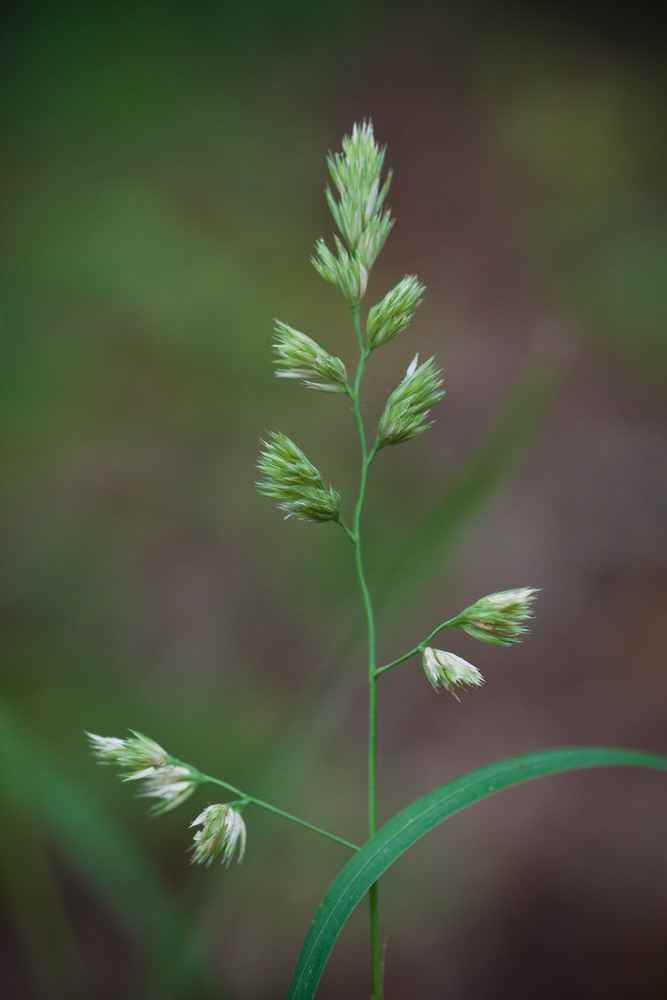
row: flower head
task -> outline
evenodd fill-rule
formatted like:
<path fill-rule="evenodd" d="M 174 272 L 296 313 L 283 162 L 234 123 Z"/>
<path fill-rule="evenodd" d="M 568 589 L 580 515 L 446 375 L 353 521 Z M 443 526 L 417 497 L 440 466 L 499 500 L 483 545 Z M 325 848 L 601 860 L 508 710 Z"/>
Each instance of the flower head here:
<path fill-rule="evenodd" d="M 429 681 L 436 691 L 441 685 L 458 699 L 455 688 L 461 685 L 479 686 L 484 683 L 484 678 L 476 667 L 457 655 L 446 651 L 426 647 L 423 651 L 423 667 Z"/>
<path fill-rule="evenodd" d="M 152 810 L 153 814 L 162 814 L 179 806 L 193 793 L 198 783 L 195 772 L 170 756 L 159 744 L 140 733 L 132 731 L 133 737 L 124 739 L 87 734 L 93 753 L 101 763 L 113 763 L 128 772 L 120 780 L 127 781 L 139 780 L 142 784 L 141 797 L 153 797 L 159 800 Z"/>
<path fill-rule="evenodd" d="M 330 154 L 327 160 L 335 190 L 326 189 L 326 197 L 331 212 L 343 240 L 334 235 L 335 254 L 322 239 L 318 240 L 312 262 L 319 274 L 339 289 L 351 305 L 358 303 L 365 293 L 369 274 L 393 226 L 391 215 L 383 206 L 392 178 L 391 171 L 382 182 L 385 149 L 376 144 L 371 122 L 365 120 L 361 125 L 355 124 L 351 136 L 344 136 L 342 153 Z"/>
<path fill-rule="evenodd" d="M 126 739 L 111 737 L 104 737 L 90 733 L 86 733 L 89 741 L 91 751 L 100 763 L 109 763 L 130 769 L 140 769 L 148 767 L 160 767 L 170 762 L 171 758 L 164 749 L 156 742 L 136 731 L 130 730 L 132 737 Z"/>
<path fill-rule="evenodd" d="M 376 305 L 369 310 L 367 322 L 367 329 L 370 348 L 375 348 L 387 342 L 409 325 L 422 299 L 425 289 L 415 276 L 406 276 Z"/>
<path fill-rule="evenodd" d="M 276 353 L 276 374 L 280 377 L 301 379 L 307 387 L 333 392 L 345 392 L 347 374 L 343 362 L 322 349 L 313 339 L 276 319 L 274 348 Z"/>
<path fill-rule="evenodd" d="M 191 769 L 183 765 L 177 764 L 169 764 L 161 767 L 151 767 L 123 777 L 123 781 L 139 780 L 142 784 L 142 790 L 138 793 L 138 797 L 149 797 L 158 799 L 151 811 L 154 815 L 160 815 L 175 809 L 186 801 L 193 793 L 198 783 Z"/>
<path fill-rule="evenodd" d="M 388 213 L 380 214 L 392 180 L 391 170 L 382 184 L 382 173 L 386 149 L 379 147 L 374 138 L 373 127 L 371 121 L 364 121 L 361 125 L 354 124 L 351 136 L 344 136 L 342 153 L 330 154 L 327 160 L 330 173 L 338 195 L 338 200 L 329 188 L 326 192 L 327 200 L 333 217 L 345 241 L 352 250 L 359 249 L 373 220 L 381 220 L 382 244 L 393 224 Z"/>
<path fill-rule="evenodd" d="M 213 860 L 221 854 L 221 862 L 228 867 L 238 848 L 238 863 L 242 861 L 244 855 L 246 842 L 246 828 L 240 812 L 228 805 L 214 804 L 206 807 L 197 817 L 190 826 L 202 826 L 194 835 L 194 844 L 192 851 L 191 863 L 210 865 Z"/>
<path fill-rule="evenodd" d="M 279 501 L 277 505 L 289 515 L 305 520 L 319 522 L 339 519 L 341 496 L 331 487 L 326 487 L 319 472 L 298 447 L 284 434 L 273 432 L 269 441 L 265 441 L 258 463 L 258 467 L 263 477 L 257 484 L 260 492 Z"/>
<path fill-rule="evenodd" d="M 443 397 L 441 372 L 436 368 L 433 357 L 419 366 L 417 354 L 401 382 L 388 398 L 380 420 L 378 437 L 381 447 L 406 441 L 424 432 L 432 424 L 424 422 L 430 407 Z"/>
<path fill-rule="evenodd" d="M 533 588 L 521 588 L 492 594 L 481 599 L 463 611 L 455 623 L 477 639 L 494 644 L 509 645 L 520 640 L 522 636 L 528 629 L 524 622 L 532 618 L 532 605 L 539 590 Z"/>

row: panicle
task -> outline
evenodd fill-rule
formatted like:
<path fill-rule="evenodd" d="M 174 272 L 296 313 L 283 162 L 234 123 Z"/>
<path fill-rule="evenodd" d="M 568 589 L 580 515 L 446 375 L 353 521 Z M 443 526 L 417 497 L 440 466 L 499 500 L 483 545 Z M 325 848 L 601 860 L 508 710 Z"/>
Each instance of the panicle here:
<path fill-rule="evenodd" d="M 347 383 L 347 374 L 343 362 L 322 349 L 313 339 L 276 319 L 274 348 L 276 355 L 276 374 L 280 377 L 299 379 L 310 388 L 333 392 L 345 392 Z"/>
<path fill-rule="evenodd" d="M 210 865 L 214 859 L 221 855 L 221 862 L 228 867 L 234 855 L 238 851 L 238 864 L 243 860 L 246 842 L 246 827 L 240 812 L 228 805 L 214 804 L 206 807 L 197 817 L 190 826 L 202 826 L 194 835 L 194 845 L 192 849 L 191 863 Z"/>
<path fill-rule="evenodd" d="M 484 684 L 484 678 L 477 668 L 456 654 L 437 649 L 426 647 L 423 651 L 423 667 L 429 681 L 436 691 L 442 686 L 458 700 L 456 687 L 463 685 L 478 686 Z"/>
<path fill-rule="evenodd" d="M 196 772 L 172 758 L 159 744 L 138 732 L 131 730 L 134 736 L 124 739 L 87 734 L 92 752 L 101 763 L 113 763 L 126 771 L 121 780 L 126 781 L 137 780 L 142 783 L 140 797 L 153 797 L 159 800 L 151 812 L 157 815 L 171 810 L 182 804 L 194 791 L 199 781 Z"/>
<path fill-rule="evenodd" d="M 473 637 L 486 642 L 501 645 L 509 645 L 520 640 L 523 634 L 530 631 L 524 623 L 533 617 L 533 604 L 539 590 L 535 588 L 518 588 L 488 595 L 464 610 L 454 622 Z"/>
<path fill-rule="evenodd" d="M 420 365 L 416 354 L 401 382 L 388 398 L 379 423 L 379 447 L 400 443 L 423 433 L 432 424 L 424 422 L 430 407 L 443 397 L 441 371 L 435 367 L 434 357 Z"/>
<path fill-rule="evenodd" d="M 406 276 L 376 305 L 369 310 L 367 322 L 367 330 L 369 345 L 373 349 L 387 342 L 408 326 L 422 300 L 425 288 L 414 276 Z"/>
<path fill-rule="evenodd" d="M 257 484 L 260 493 L 277 500 L 279 508 L 289 516 L 294 516 L 307 521 L 320 522 L 340 519 L 341 496 L 331 486 L 326 487 L 319 472 L 300 449 L 284 434 L 272 431 L 269 441 L 262 442 L 264 446 L 258 462 L 258 467 L 263 478 Z"/>

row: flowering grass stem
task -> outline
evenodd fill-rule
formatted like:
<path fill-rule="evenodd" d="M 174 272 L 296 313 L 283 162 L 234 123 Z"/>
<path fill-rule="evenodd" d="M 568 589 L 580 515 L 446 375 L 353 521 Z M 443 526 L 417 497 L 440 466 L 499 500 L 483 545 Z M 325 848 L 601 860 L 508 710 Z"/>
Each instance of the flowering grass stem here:
<path fill-rule="evenodd" d="M 277 319 L 274 328 L 276 375 L 297 380 L 308 388 L 346 396 L 350 401 L 360 441 L 361 460 L 358 493 L 350 522 L 344 520 L 342 498 L 294 441 L 281 432 L 271 431 L 263 442 L 258 462 L 258 491 L 274 500 L 287 517 L 311 523 L 332 522 L 339 524 L 352 546 L 367 631 L 368 731 L 368 842 L 363 848 L 171 757 L 160 745 L 135 730 L 125 739 L 87 734 L 97 761 L 121 767 L 123 781 L 135 782 L 140 795 L 157 799 L 156 814 L 173 810 L 187 800 L 201 783 L 215 784 L 236 796 L 236 801 L 210 804 L 195 818 L 191 861 L 208 865 L 218 857 L 224 865 L 243 857 L 247 835 L 242 810 L 251 803 L 360 854 L 341 874 L 364 864 L 381 848 L 384 860 L 365 881 L 356 902 L 368 891 L 373 1000 L 383 1000 L 383 975 L 378 908 L 378 879 L 391 860 L 384 831 L 377 830 L 378 677 L 419 653 L 426 677 L 436 691 L 443 688 L 458 700 L 458 687 L 478 687 L 485 681 L 478 668 L 451 651 L 432 648 L 430 642 L 445 628 L 457 626 L 481 642 L 507 646 L 519 641 L 527 631 L 537 590 L 527 586 L 486 595 L 434 629 L 426 639 L 390 663 L 377 667 L 375 614 L 364 568 L 361 522 L 371 464 L 380 449 L 416 438 L 430 427 L 429 411 L 443 397 L 441 371 L 432 357 L 420 364 L 416 353 L 400 382 L 387 397 L 372 440 L 368 438 L 359 395 L 369 355 L 409 326 L 425 290 L 415 275 L 407 275 L 360 319 L 360 303 L 367 290 L 370 272 L 394 224 L 389 210 L 383 207 L 392 172 L 382 179 L 385 150 L 375 142 L 372 123 L 366 120 L 343 139 L 343 152 L 327 158 L 335 190 L 326 189 L 327 201 L 340 234 L 333 237 L 333 251 L 324 239 L 318 239 L 312 261 L 317 272 L 340 291 L 349 306 L 360 354 L 354 377 L 349 377 L 344 363 L 307 334 Z M 288 995 L 312 999 L 317 981 L 309 958 L 297 976 L 297 991 Z M 330 918 L 339 901 L 326 901 L 315 920 Z M 317 934 L 317 948 L 322 949 L 321 931 Z"/>

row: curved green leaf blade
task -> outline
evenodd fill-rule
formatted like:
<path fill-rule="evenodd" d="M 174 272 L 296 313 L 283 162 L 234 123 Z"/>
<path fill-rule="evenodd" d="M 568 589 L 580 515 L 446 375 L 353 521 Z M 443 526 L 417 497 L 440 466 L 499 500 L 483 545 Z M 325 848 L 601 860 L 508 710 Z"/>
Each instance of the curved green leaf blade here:
<path fill-rule="evenodd" d="M 377 832 L 347 864 L 334 881 L 319 906 L 305 940 L 289 990 L 288 1000 L 309 1000 L 313 997 L 331 950 L 345 922 L 372 885 L 410 846 L 441 822 L 468 806 L 505 788 L 539 777 L 571 770 L 602 766 L 635 766 L 667 770 L 667 757 L 631 750 L 610 748 L 585 747 L 548 750 L 506 759 L 465 774 L 432 791 L 414 802 L 395 816 Z"/>

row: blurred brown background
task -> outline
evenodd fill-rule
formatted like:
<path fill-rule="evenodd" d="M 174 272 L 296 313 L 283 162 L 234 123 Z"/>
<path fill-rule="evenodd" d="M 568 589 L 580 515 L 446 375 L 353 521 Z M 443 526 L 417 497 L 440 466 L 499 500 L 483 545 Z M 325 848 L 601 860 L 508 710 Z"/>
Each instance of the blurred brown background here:
<path fill-rule="evenodd" d="M 488 684 L 460 701 L 434 695 L 415 660 L 385 677 L 381 687 L 380 815 L 384 819 L 438 783 L 493 759 L 543 747 L 583 743 L 627 745 L 667 753 L 664 603 L 667 592 L 664 473 L 667 290 L 664 199 L 664 24 L 646 7 L 485 2 L 397 5 L 342 0 L 322 8 L 301 2 L 82 5 L 70 3 L 26 2 L 9 16 L 3 33 L 5 228 L 3 269 L 4 549 L 0 982 L 11 1000 L 93 997 L 271 1000 L 283 996 L 313 910 L 345 858 L 341 849 L 249 809 L 249 848 L 243 867 L 197 871 L 187 866 L 188 825 L 207 796 L 158 821 L 85 752 L 82 730 L 122 736 L 129 725 L 148 733 L 176 755 L 353 840 L 365 836 L 366 701 L 357 593 L 347 546 L 333 527 L 286 522 L 253 488 L 259 437 L 273 427 L 292 435 L 350 503 L 358 474 L 354 428 L 344 402 L 272 378 L 270 347 L 273 316 L 293 324 L 351 363 L 356 348 L 344 304 L 307 263 L 316 237 L 332 232 L 323 197 L 325 157 L 357 119 L 371 117 L 396 175 L 389 200 L 398 221 L 368 289 L 369 305 L 407 272 L 426 282 L 427 298 L 413 326 L 373 358 L 365 393 L 370 418 L 417 351 L 439 356 L 448 389 L 429 434 L 378 457 L 365 520 L 370 577 L 380 609 L 380 657 L 391 660 L 477 596 L 515 586 L 541 586 L 534 631 L 516 650 L 499 649 L 453 634 L 446 645 L 481 668 Z M 667 995 L 666 787 L 660 774 L 606 771 L 560 776 L 510 791 L 453 819 L 401 859 L 381 886 L 387 999 L 660 998 Z M 360 906 L 335 950 L 318 995 L 324 1000 L 368 996 L 365 913 Z"/>

